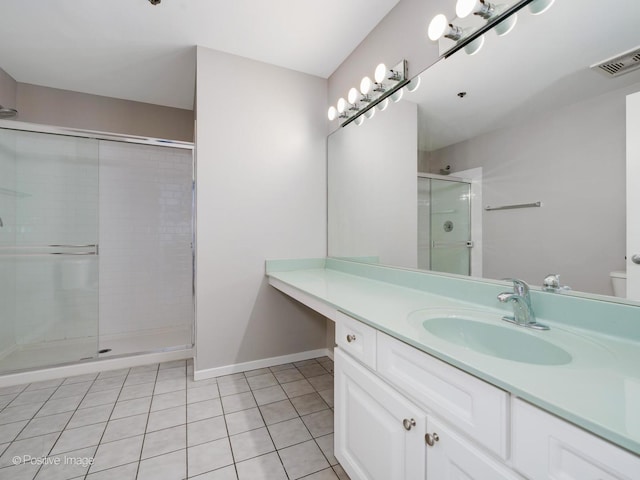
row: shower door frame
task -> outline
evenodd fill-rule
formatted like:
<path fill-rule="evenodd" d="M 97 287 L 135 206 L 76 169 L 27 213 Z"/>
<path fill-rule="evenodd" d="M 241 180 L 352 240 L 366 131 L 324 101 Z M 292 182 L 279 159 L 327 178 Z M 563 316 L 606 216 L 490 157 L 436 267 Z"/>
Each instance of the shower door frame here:
<path fill-rule="evenodd" d="M 195 297 L 196 287 L 196 230 L 197 226 L 196 217 L 196 153 L 195 144 L 191 142 L 122 134 L 82 129 L 53 126 L 12 120 L 0 120 L 0 129 L 20 131 L 110 141 L 188 150 L 192 151 L 192 160 L 191 164 L 192 174 L 191 182 L 192 200 L 191 230 L 192 296 L 193 313 L 191 335 L 191 350 L 195 348 L 196 322 L 196 301 Z M 97 357 L 86 362 L 100 362 L 141 355 L 184 350 L 180 347 L 166 347 L 151 351 L 143 351 L 105 357 Z M 74 361 L 33 368 L 23 369 L 0 374 L 0 378 L 7 375 L 21 374 L 23 372 L 38 371 L 44 369 L 52 369 L 86 363 Z"/>

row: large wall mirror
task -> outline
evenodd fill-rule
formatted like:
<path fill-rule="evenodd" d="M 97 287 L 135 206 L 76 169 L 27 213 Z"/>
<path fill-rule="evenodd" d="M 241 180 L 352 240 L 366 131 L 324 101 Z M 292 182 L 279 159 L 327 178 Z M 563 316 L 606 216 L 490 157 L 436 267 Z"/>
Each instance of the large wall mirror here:
<path fill-rule="evenodd" d="M 640 1 L 620 0 L 604 3 L 598 0 L 557 0 L 549 10 L 535 17 L 525 8 L 519 11 L 516 27 L 505 37 L 486 31 L 483 48 L 473 56 L 461 50 L 420 73 L 420 87 L 359 125 L 351 124 L 329 135 L 328 156 L 329 200 L 329 256 L 494 279 L 517 277 L 539 286 L 547 274 L 554 273 L 575 292 L 614 296 L 613 281 L 624 280 L 626 262 L 626 206 L 634 194 L 626 191 L 626 96 L 640 91 L 640 69 L 614 75 L 594 65 L 640 47 Z"/>

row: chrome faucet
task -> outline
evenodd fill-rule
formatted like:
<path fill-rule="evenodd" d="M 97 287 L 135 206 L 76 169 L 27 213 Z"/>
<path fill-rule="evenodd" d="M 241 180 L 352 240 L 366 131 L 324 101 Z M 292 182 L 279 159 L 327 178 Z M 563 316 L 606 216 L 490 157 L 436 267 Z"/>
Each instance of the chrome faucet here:
<path fill-rule="evenodd" d="M 529 290 L 529 286 L 522 280 L 508 278 L 504 280 L 513 282 L 513 292 L 506 292 L 500 293 L 497 297 L 500 302 L 505 303 L 512 302 L 514 310 L 514 316 L 505 316 L 501 319 L 520 326 L 541 330 L 549 330 L 548 326 L 541 324 L 537 322 L 532 308 Z"/>

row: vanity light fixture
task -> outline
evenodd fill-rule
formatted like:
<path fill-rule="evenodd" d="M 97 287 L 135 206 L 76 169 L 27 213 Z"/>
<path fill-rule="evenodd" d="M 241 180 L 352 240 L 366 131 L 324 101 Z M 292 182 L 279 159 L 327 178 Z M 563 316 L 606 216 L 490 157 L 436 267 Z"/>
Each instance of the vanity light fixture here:
<path fill-rule="evenodd" d="M 409 92 L 413 92 L 417 90 L 419 87 L 421 83 L 421 76 L 417 76 L 408 83 L 406 87 Z"/>
<path fill-rule="evenodd" d="M 541 14 L 545 12 L 554 4 L 555 0 L 533 0 L 528 6 L 528 7 L 532 15 L 537 15 Z"/>
<path fill-rule="evenodd" d="M 458 18 L 462 19 L 467 17 L 472 14 L 488 21 L 495 17 L 500 15 L 505 12 L 508 6 L 504 4 L 495 4 L 485 0 L 458 0 L 456 4 L 456 14 Z M 515 26 L 517 22 L 517 13 L 513 14 L 496 25 L 495 31 L 498 36 L 503 36 L 509 33 Z"/>
<path fill-rule="evenodd" d="M 452 40 L 458 42 L 468 35 L 470 33 L 469 29 L 464 29 L 449 22 L 444 14 L 437 14 L 431 21 L 428 27 L 428 35 L 429 39 L 435 42 L 440 40 L 442 38 L 447 38 Z M 480 36 L 468 44 L 464 47 L 465 51 L 468 55 L 473 55 L 479 52 L 484 44 L 484 37 Z"/>
<path fill-rule="evenodd" d="M 383 111 L 388 107 L 389 103 L 389 99 L 387 98 L 385 98 L 382 102 L 378 103 L 377 108 L 378 110 Z"/>
<path fill-rule="evenodd" d="M 434 42 L 440 42 L 444 37 L 456 42 L 448 47 L 444 43 L 440 43 L 441 52 L 441 57 L 447 58 L 463 48 L 467 54 L 472 55 L 478 52 L 482 46 L 484 41 L 483 37 L 486 32 L 493 29 L 498 36 L 503 36 L 509 33 L 515 26 L 517 22 L 517 12 L 527 6 L 532 14 L 537 15 L 547 11 L 556 0 L 502 0 L 502 3 L 494 3 L 487 0 L 457 0 L 455 6 L 456 18 L 461 21 L 473 14 L 487 22 L 483 25 L 472 27 L 463 27 L 456 25 L 457 21 L 448 21 L 445 14 L 439 14 L 433 17 L 429 24 L 428 31 L 428 38 Z"/>
<path fill-rule="evenodd" d="M 349 90 L 346 100 L 342 97 L 338 100 L 337 105 L 329 107 L 327 116 L 330 121 L 337 119 L 342 121 L 341 126 L 345 126 L 353 121 L 358 125 L 362 124 L 365 118 L 371 119 L 375 113 L 375 107 L 382 111 L 387 107 L 389 98 L 396 102 L 402 98 L 402 88 L 409 83 L 407 72 L 407 60 L 403 60 L 390 69 L 383 62 L 377 66 L 374 73 L 374 82 L 367 75 L 361 80 L 359 89 L 354 87 Z M 419 79 L 415 86 L 419 85 Z"/>
<path fill-rule="evenodd" d="M 430 21 L 428 28 L 428 35 L 429 39 L 435 42 L 444 37 L 456 41 L 460 40 L 463 35 L 463 29 L 449 22 L 444 14 L 438 14 Z"/>

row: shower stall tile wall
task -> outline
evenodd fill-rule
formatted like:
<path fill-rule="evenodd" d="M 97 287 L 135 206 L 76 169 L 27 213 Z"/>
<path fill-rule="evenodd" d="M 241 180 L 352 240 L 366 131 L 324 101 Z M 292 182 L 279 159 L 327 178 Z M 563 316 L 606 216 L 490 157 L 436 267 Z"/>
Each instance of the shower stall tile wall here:
<path fill-rule="evenodd" d="M 99 298 L 100 320 L 100 348 L 112 348 L 112 354 L 128 353 L 119 346 L 131 335 L 143 336 L 148 340 L 154 337 L 160 340 L 160 346 L 175 346 L 191 344 L 191 331 L 193 322 L 192 259 L 192 218 L 193 188 L 192 151 L 154 146 L 145 146 L 103 141 L 100 145 L 101 174 L 100 179 L 100 291 Z"/>

